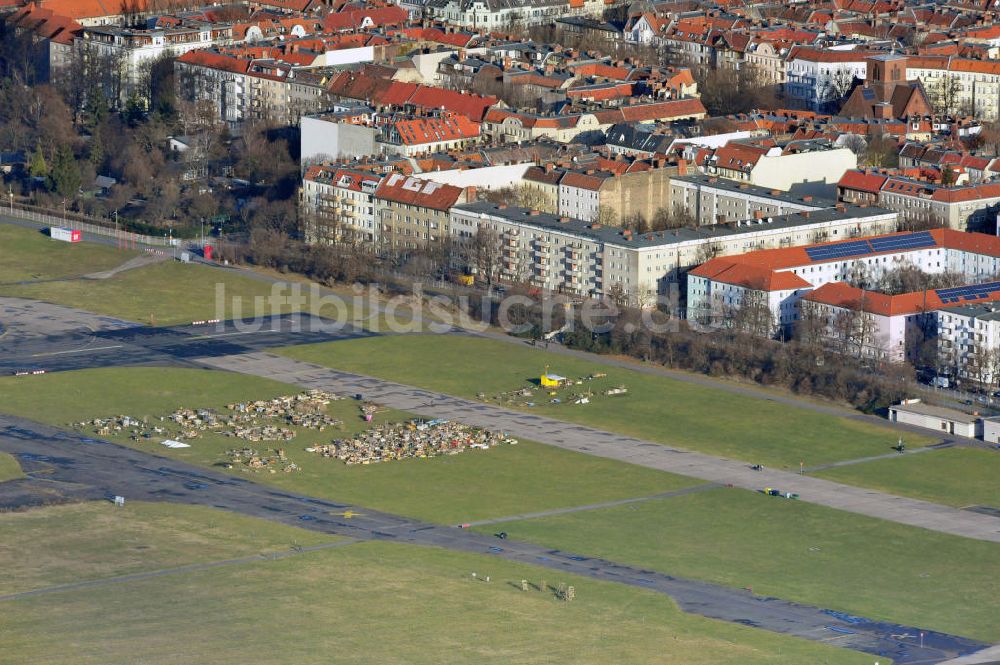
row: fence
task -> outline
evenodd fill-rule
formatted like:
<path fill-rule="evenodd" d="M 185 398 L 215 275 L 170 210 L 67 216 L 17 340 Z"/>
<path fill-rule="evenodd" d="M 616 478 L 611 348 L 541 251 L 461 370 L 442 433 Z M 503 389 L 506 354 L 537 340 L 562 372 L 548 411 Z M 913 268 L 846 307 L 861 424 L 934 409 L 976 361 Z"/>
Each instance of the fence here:
<path fill-rule="evenodd" d="M 39 207 L 18 203 L 2 207 L 2 212 L 14 217 L 24 219 L 52 227 L 71 227 L 86 233 L 115 238 L 125 247 L 135 248 L 141 245 L 158 246 L 167 246 L 179 244 L 177 239 L 139 234 L 116 228 L 106 220 L 77 213 L 67 212 L 65 216 L 54 215 Z"/>

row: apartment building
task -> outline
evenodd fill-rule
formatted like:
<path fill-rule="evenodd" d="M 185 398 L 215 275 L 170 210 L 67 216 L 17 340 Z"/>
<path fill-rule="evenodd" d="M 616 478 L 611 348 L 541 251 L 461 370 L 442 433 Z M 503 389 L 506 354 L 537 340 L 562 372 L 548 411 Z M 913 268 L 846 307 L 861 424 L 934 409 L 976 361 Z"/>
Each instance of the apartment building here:
<path fill-rule="evenodd" d="M 827 106 L 839 103 L 841 97 L 849 92 L 855 79 L 865 80 L 867 72 L 866 57 L 875 53 L 864 50 L 834 50 L 803 46 L 793 46 L 785 58 L 785 80 L 784 89 L 786 98 L 792 105 L 818 111 Z"/>
<path fill-rule="evenodd" d="M 935 182 L 878 172 L 848 171 L 838 184 L 838 194 L 841 200 L 854 203 L 877 201 L 878 205 L 898 212 L 902 221 L 912 224 L 945 227 L 958 230 L 996 231 L 998 214 L 1000 214 L 1000 183 L 986 183 L 956 186 L 948 186 Z"/>
<path fill-rule="evenodd" d="M 613 287 L 636 305 L 649 306 L 667 283 L 678 281 L 685 270 L 713 256 L 740 254 L 757 249 L 786 247 L 807 242 L 818 233 L 836 237 L 847 237 L 858 228 L 876 234 L 895 228 L 895 214 L 883 210 L 852 208 L 822 210 L 745 223 L 706 226 L 640 234 L 618 228 L 522 208 L 481 201 L 457 206 L 451 212 L 450 231 L 456 242 L 471 242 L 481 227 L 496 234 L 503 249 L 497 276 L 502 281 L 529 283 L 548 290 L 589 295 L 608 294 Z"/>
<path fill-rule="evenodd" d="M 920 80 L 935 111 L 944 114 L 967 114 L 983 120 L 1000 120 L 1000 60 L 978 60 L 949 56 L 927 56 L 909 56 L 907 62 L 907 78 Z"/>
<path fill-rule="evenodd" d="M 332 243 L 341 240 L 350 231 L 357 238 L 378 244 L 380 236 L 375 210 L 375 194 L 382 177 L 373 173 L 334 166 L 316 165 L 308 168 L 305 173 L 301 192 L 302 230 L 306 242 L 312 244 Z"/>
<path fill-rule="evenodd" d="M 381 244 L 395 251 L 404 252 L 439 241 L 449 235 L 449 211 L 453 206 L 466 202 L 466 190 L 454 186 L 393 173 L 382 180 L 375 191 L 375 215 Z"/>
<path fill-rule="evenodd" d="M 740 183 L 720 177 L 697 174 L 672 176 L 670 183 L 670 199 L 673 209 L 690 215 L 701 225 L 769 218 L 804 211 L 815 211 L 834 207 L 835 200 L 807 195 L 794 195 L 780 190 L 754 186 L 748 183 Z"/>
<path fill-rule="evenodd" d="M 289 63 L 266 59 L 255 59 L 211 49 L 190 51 L 174 61 L 178 98 L 208 104 L 216 122 L 226 123 L 235 128 L 247 120 L 265 120 L 283 124 L 297 124 L 302 116 L 321 111 L 332 103 L 326 87 L 327 80 L 322 71 L 306 71 L 297 69 Z"/>
<path fill-rule="evenodd" d="M 744 141 L 731 142 L 709 153 L 697 165 L 704 173 L 763 187 L 785 191 L 794 189 L 812 194 L 833 194 L 836 184 L 847 170 L 857 168 L 857 156 L 848 148 L 838 147 L 827 140 L 810 139 L 790 141 L 782 145 L 773 145 Z"/>
<path fill-rule="evenodd" d="M 166 58 L 176 58 L 190 51 L 209 48 L 214 45 L 231 41 L 233 37 L 232 25 L 195 22 L 190 25 L 182 25 L 166 28 L 140 29 L 115 26 L 96 26 L 84 28 L 76 44 L 85 60 L 103 69 L 116 68 L 120 73 L 122 85 L 115 93 L 121 95 L 121 102 L 135 94 L 144 95 L 148 92 L 146 81 L 149 68 L 155 60 Z"/>
<path fill-rule="evenodd" d="M 768 302 L 775 331 L 789 333 L 796 322 L 807 315 L 824 327 L 826 338 L 833 344 L 860 357 L 898 361 L 915 357 L 921 343 L 934 335 L 934 311 L 960 304 L 988 302 L 1000 288 L 995 279 L 1000 266 L 1000 237 L 937 228 L 931 231 L 883 234 L 842 241 L 751 252 L 740 255 L 715 258 L 688 272 L 687 301 L 689 319 L 704 321 L 724 318 L 727 308 L 736 309 L 753 293 L 752 301 Z M 899 268 L 914 268 L 926 274 L 959 274 L 971 285 L 891 295 L 874 290 L 884 275 Z"/>

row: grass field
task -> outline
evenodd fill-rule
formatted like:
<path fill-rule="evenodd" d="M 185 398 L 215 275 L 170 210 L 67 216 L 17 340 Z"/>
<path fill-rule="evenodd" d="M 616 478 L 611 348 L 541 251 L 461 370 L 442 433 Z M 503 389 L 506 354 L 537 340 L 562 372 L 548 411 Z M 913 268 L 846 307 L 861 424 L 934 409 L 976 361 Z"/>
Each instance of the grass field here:
<path fill-rule="evenodd" d="M 109 502 L 91 502 L 0 514 L 0 561 L 5 573 L 0 579 L 0 596 L 66 583 L 102 578 L 195 563 L 290 550 L 294 545 L 305 546 L 337 541 L 336 537 L 203 507 L 133 502 L 117 509 Z"/>
<path fill-rule="evenodd" d="M 33 299 L 75 307 L 93 312 L 148 324 L 165 325 L 215 318 L 250 317 L 255 312 L 252 305 L 255 297 L 266 298 L 271 292 L 271 286 L 267 283 L 205 266 L 168 261 L 120 273 L 106 280 L 82 280 L 1 287 L 0 295 Z M 268 306 L 261 309 L 269 314 L 288 311 L 288 306 L 279 306 L 272 309 Z M 216 303 L 217 285 L 224 285 L 225 298 L 220 298 L 221 306 Z"/>
<path fill-rule="evenodd" d="M 695 484 L 692 479 L 528 442 L 483 451 L 471 450 L 458 455 L 353 467 L 303 451 L 308 445 L 341 437 L 368 427 L 359 416 L 357 403 L 350 399 L 331 403 L 328 412 L 346 422 L 342 432 L 299 430 L 300 435 L 285 447 L 289 458 L 303 469 L 291 474 L 249 474 L 250 478 L 305 493 L 447 524 L 653 494 Z M 150 368 L 127 368 L 58 373 L 25 378 L 0 377 L 0 410 L 60 426 L 88 419 L 118 415 L 155 418 L 179 407 L 222 407 L 225 403 L 297 393 L 297 388 L 265 379 L 205 370 Z M 151 442 L 131 443 L 124 436 L 113 440 L 158 454 L 209 466 L 224 460 L 226 450 L 243 445 L 241 441 L 215 434 L 192 441 L 190 449 L 171 450 Z M 376 415 L 375 424 L 410 419 L 408 414 L 392 411 Z"/>
<path fill-rule="evenodd" d="M 0 452 L 0 482 L 2 482 L 22 477 L 23 475 L 20 465 L 14 457 L 6 453 Z"/>
<path fill-rule="evenodd" d="M 965 448 L 946 448 L 913 455 L 906 455 L 825 470 L 814 475 L 839 482 L 877 489 L 899 495 L 912 497 L 953 506 L 985 505 L 1000 508 L 1000 454 L 989 450 Z"/>
<path fill-rule="evenodd" d="M 306 361 L 377 376 L 469 398 L 482 392 L 489 396 L 527 386 L 548 367 L 551 371 L 573 378 L 606 371 L 608 377 L 584 384 L 598 392 L 623 383 L 630 389 L 628 395 L 613 397 L 598 395 L 587 405 L 549 404 L 549 396 L 538 393 L 536 413 L 716 455 L 798 470 L 800 460 L 811 465 L 887 452 L 897 437 L 887 428 L 788 406 L 779 402 L 725 392 L 708 387 L 647 374 L 489 339 L 433 335 L 417 335 L 373 338 L 282 349 L 280 353 Z M 932 440 L 912 438 L 910 446 L 925 445 Z"/>
<path fill-rule="evenodd" d="M 720 489 L 626 506 L 504 524 L 509 537 L 651 568 L 676 575 L 704 579 L 738 588 L 751 587 L 755 593 L 805 602 L 860 615 L 946 631 L 990 641 L 1000 640 L 1000 625 L 996 620 L 996 600 L 1000 595 L 1000 565 L 995 544 L 941 534 L 812 505 L 739 490 Z"/>
<path fill-rule="evenodd" d="M 362 543 L 275 560 L 216 568 L 6 601 L 0 612 L 0 653 L 4 662 L 81 665 L 112 662 L 241 664 L 294 663 L 304 665 L 326 663 L 434 664 L 445 663 L 646 663 L 681 662 L 692 664 L 870 663 L 870 657 L 807 641 L 683 614 L 664 596 L 637 589 L 583 579 L 485 557 L 386 543 Z M 519 591 L 521 578 L 538 583 L 544 578 L 551 584 L 574 584 L 578 598 L 570 604 L 558 600 L 550 593 Z M 64 551 L 65 564 L 74 568 L 73 553 L 78 549 L 99 551 L 104 543 L 83 533 L 85 540 Z M 0 550 L 0 566 L 21 569 L 19 552 Z M 152 537 L 160 522 L 157 518 L 142 525 L 142 542 Z M 491 583 L 472 581 L 471 570 L 491 577 Z M 237 544 L 226 554 L 230 557 L 243 549 Z M 150 560 L 147 570 L 161 564 Z"/>
<path fill-rule="evenodd" d="M 110 247 L 85 243 L 74 244 L 53 240 L 43 233 L 37 230 L 0 224 L 0 245 L 3 249 L 3 260 L 0 264 L 0 284 L 29 280 L 52 279 L 77 276 L 110 269 L 135 256 L 136 252 L 119 250 Z"/>

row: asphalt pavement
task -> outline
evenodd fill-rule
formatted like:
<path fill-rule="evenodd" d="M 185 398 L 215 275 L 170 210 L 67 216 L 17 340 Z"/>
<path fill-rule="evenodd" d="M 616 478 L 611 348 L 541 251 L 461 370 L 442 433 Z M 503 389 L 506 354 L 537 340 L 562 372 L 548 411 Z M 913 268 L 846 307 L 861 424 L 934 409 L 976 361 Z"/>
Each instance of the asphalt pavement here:
<path fill-rule="evenodd" d="M 503 540 L 464 529 L 428 523 L 355 506 L 283 491 L 245 479 L 14 417 L 0 415 L 0 449 L 17 457 L 29 477 L 15 482 L 25 495 L 34 492 L 42 503 L 55 503 L 61 500 L 109 499 L 116 495 L 135 500 L 203 505 L 362 541 L 374 540 L 435 547 L 516 561 L 599 580 L 615 582 L 669 595 L 687 612 L 861 651 L 908 665 L 935 663 L 985 649 L 989 645 L 970 639 L 914 627 L 886 623 L 780 599 L 755 595 L 751 592 L 673 576 L 664 573 L 508 539 Z M 73 587 L 36 590 L 33 594 L 68 591 Z M 4 506 L 4 488 L 10 483 L 0 483 L 0 506 Z M 128 583 L 129 575 L 104 583 Z"/>

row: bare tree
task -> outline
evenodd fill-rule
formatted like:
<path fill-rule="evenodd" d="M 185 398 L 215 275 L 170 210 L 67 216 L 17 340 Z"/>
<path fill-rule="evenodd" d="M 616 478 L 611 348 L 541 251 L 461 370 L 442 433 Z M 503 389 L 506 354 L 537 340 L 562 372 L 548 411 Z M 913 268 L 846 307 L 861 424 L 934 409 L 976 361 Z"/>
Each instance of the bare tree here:
<path fill-rule="evenodd" d="M 773 335 L 775 326 L 774 317 L 769 305 L 766 292 L 758 289 L 744 289 L 739 304 L 733 306 L 727 313 L 726 317 L 731 328 L 739 332 L 759 337 L 769 337 Z"/>
<path fill-rule="evenodd" d="M 820 104 L 827 108 L 840 107 L 854 86 L 855 78 L 853 73 L 845 68 L 840 68 L 824 75 L 822 79 L 817 83 L 817 93 Z"/>
<path fill-rule="evenodd" d="M 470 261 L 473 267 L 475 267 L 481 279 L 490 287 L 497 281 L 501 265 L 501 244 L 497 233 L 488 227 L 481 225 L 472 239 Z"/>
<path fill-rule="evenodd" d="M 799 305 L 799 317 L 793 327 L 793 337 L 804 346 L 812 350 L 817 351 L 823 346 L 823 342 L 827 335 L 827 320 L 818 304 L 807 300 L 800 300 Z"/>
<path fill-rule="evenodd" d="M 613 207 L 606 205 L 599 205 L 594 221 L 604 226 L 618 226 L 618 214 Z"/>
<path fill-rule="evenodd" d="M 957 76 L 946 74 L 928 86 L 927 95 L 935 113 L 943 115 L 955 115 L 960 111 L 963 89 L 963 84 Z"/>

